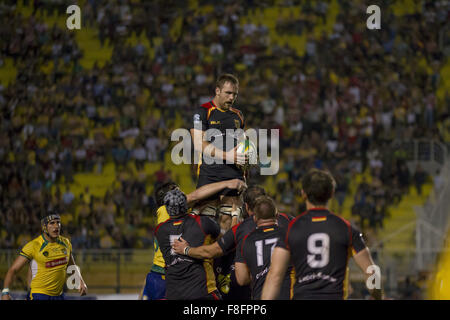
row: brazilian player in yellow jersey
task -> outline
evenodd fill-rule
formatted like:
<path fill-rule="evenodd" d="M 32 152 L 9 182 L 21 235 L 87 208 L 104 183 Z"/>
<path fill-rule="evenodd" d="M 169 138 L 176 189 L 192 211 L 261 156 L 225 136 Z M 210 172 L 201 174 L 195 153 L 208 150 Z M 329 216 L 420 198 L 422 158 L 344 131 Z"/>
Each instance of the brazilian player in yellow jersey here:
<path fill-rule="evenodd" d="M 144 287 L 141 295 L 141 299 L 146 300 L 160 300 L 165 298 L 165 261 L 156 239 L 155 237 L 154 242 L 154 251 L 153 264 L 150 271 L 147 275 Z M 240 194 L 246 187 L 246 185 L 241 179 L 232 179 L 202 186 L 191 193 L 187 194 L 187 202 L 190 207 L 199 201 L 207 198 L 219 192 L 225 188 L 234 189 Z M 178 187 L 174 182 L 168 182 L 158 187 L 155 192 L 156 203 L 158 207 L 156 215 L 157 219 L 157 225 L 169 219 L 169 215 L 166 208 L 163 204 L 163 200 L 166 193 Z M 232 224 L 238 224 L 237 216 L 232 220 Z"/>
<path fill-rule="evenodd" d="M 75 264 L 72 252 L 72 245 L 68 239 L 60 235 L 61 228 L 60 215 L 51 213 L 41 220 L 42 230 L 42 234 L 38 237 L 29 242 L 23 247 L 18 256 L 9 269 L 4 280 L 4 288 L 2 291 L 2 300 L 10 300 L 9 287 L 13 281 L 15 275 L 28 263 L 30 263 L 32 272 L 32 278 L 30 288 L 30 300 L 64 300 L 63 289 L 67 274 L 67 267 Z M 75 268 L 76 275 L 80 281 L 79 295 L 86 295 L 87 291 L 87 287 L 79 271 L 78 267 Z"/>

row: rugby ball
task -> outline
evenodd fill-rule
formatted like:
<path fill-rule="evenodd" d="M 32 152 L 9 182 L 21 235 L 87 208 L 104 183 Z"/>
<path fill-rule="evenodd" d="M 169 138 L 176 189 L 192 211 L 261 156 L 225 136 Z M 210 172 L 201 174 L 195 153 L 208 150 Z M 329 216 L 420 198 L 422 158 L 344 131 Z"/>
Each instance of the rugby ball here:
<path fill-rule="evenodd" d="M 246 164 L 252 165 L 256 165 L 257 163 L 257 151 L 256 147 L 253 142 L 252 143 L 249 139 L 245 139 L 245 140 L 239 142 L 237 146 L 236 152 L 239 153 L 243 153 L 248 155 L 248 161 Z"/>

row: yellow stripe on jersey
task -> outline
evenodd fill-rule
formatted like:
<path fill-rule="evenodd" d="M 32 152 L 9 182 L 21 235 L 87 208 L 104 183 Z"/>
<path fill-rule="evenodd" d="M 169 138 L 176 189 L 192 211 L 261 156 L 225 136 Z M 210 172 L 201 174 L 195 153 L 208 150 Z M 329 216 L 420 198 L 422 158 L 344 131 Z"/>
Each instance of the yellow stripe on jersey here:
<path fill-rule="evenodd" d="M 31 293 L 39 293 L 54 296 L 62 295 L 64 285 L 66 280 L 66 274 L 67 266 L 71 256 L 72 248 L 70 241 L 67 238 L 60 236 L 56 242 L 48 242 L 42 234 L 40 236 L 27 243 L 22 249 L 20 254 L 33 262 L 34 267 L 32 271 Z"/>
<path fill-rule="evenodd" d="M 184 222 L 181 221 L 177 221 L 172 223 L 174 224 L 172 225 L 176 226 L 180 225 Z"/>
<path fill-rule="evenodd" d="M 213 267 L 213 259 L 204 259 L 203 266 L 206 274 L 207 288 L 208 293 L 210 293 L 216 290 L 217 290 L 216 284 L 216 280 Z M 205 238 L 204 245 L 207 245 L 213 243 L 214 241 L 210 234 Z"/>
<path fill-rule="evenodd" d="M 155 237 L 154 244 L 154 250 L 153 265 L 152 270 L 162 273 L 164 272 L 165 265 L 165 261 L 156 238 Z M 167 221 L 170 217 L 167 211 L 165 206 L 162 206 L 158 208 L 157 213 L 157 224 Z"/>
<path fill-rule="evenodd" d="M 323 216 L 319 217 L 314 217 L 312 218 L 312 222 L 322 222 L 327 220 L 327 217 L 326 216 Z"/>
<path fill-rule="evenodd" d="M 263 232 L 273 231 L 275 229 L 273 228 L 267 228 L 269 229 L 264 229 Z"/>
<path fill-rule="evenodd" d="M 296 282 L 296 275 L 295 268 L 292 268 L 291 272 L 290 273 L 290 298 L 292 301 L 294 294 L 294 286 Z"/>

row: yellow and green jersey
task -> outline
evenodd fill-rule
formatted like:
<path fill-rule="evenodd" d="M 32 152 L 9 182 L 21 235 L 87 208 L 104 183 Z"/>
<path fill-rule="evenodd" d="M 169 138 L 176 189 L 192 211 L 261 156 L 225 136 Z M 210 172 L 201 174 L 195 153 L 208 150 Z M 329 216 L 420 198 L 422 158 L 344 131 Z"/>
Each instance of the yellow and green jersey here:
<path fill-rule="evenodd" d="M 70 242 L 67 238 L 60 236 L 57 238 L 56 242 L 48 242 L 42 234 L 40 236 L 27 243 L 20 252 L 20 255 L 28 259 L 31 263 L 32 276 L 31 287 L 31 294 L 38 293 L 54 296 L 62 295 L 63 288 L 66 278 L 66 271 L 72 251 L 72 246 Z"/>
<path fill-rule="evenodd" d="M 155 236 L 154 241 L 154 250 L 153 265 L 150 271 L 154 271 L 163 274 L 165 273 L 165 261 L 164 259 L 157 240 Z M 158 225 L 163 222 L 164 222 L 170 218 L 165 206 L 162 206 L 158 208 L 157 213 L 157 225 Z"/>

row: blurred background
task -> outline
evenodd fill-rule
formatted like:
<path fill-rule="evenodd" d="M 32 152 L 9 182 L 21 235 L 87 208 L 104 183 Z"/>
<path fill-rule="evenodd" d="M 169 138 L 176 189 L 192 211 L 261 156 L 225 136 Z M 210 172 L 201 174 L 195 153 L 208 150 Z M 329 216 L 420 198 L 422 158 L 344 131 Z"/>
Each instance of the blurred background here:
<path fill-rule="evenodd" d="M 215 80 L 221 72 L 231 72 L 240 79 L 240 87 L 236 107 L 244 113 L 247 129 L 280 129 L 280 171 L 275 176 L 260 176 L 255 168 L 249 182 L 262 184 L 276 200 L 282 211 L 295 215 L 301 213 L 305 206 L 300 197 L 300 178 L 311 166 L 330 170 L 337 180 L 337 190 L 331 209 L 356 224 L 363 232 L 376 262 L 380 267 L 387 296 L 396 299 L 450 299 L 450 258 L 447 227 L 450 208 L 450 93 L 450 1 L 373 1 L 228 0 L 150 1 L 128 0 L 104 1 L 23 0 L 0 2 L 0 181 L 0 284 L 21 247 L 40 233 L 39 216 L 53 207 L 62 213 L 63 234 L 71 239 L 76 260 L 89 287 L 89 299 L 104 294 L 127 294 L 132 298 L 137 297 L 152 263 L 156 205 L 152 196 L 155 186 L 169 180 L 177 182 L 186 193 L 193 191 L 197 182 L 191 165 L 174 165 L 171 160 L 171 132 L 178 128 L 189 128 L 194 109 L 213 97 Z M 350 299 L 364 299 L 368 296 L 359 270 L 350 263 Z M 381 8 L 381 30 L 368 30 L 366 8 L 375 3 Z M 77 4 L 81 10 L 81 30 L 69 30 L 66 25 L 68 5 Z M 11 289 L 20 295 L 28 289 L 25 269 Z"/>

